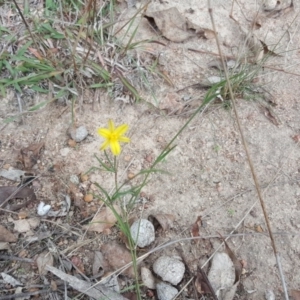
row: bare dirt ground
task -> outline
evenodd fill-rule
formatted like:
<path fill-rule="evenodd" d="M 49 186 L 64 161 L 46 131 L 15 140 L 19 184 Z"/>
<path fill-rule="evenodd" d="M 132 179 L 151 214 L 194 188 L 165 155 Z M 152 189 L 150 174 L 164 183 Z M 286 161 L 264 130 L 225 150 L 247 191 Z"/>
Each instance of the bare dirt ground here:
<path fill-rule="evenodd" d="M 153 37 L 166 45 L 150 44 L 148 50 L 159 59 L 159 68 L 173 81 L 173 87 L 162 81 L 154 80 L 151 84 L 154 100 L 150 91 L 140 91 L 144 101 L 132 104 L 116 101 L 104 93 L 98 94 L 94 106 L 91 98 L 82 97 L 83 103 L 76 108 L 76 121 L 87 128 L 89 135 L 84 141 L 71 148 L 68 143 L 69 137 L 67 133 L 71 123 L 71 106 L 53 103 L 37 112 L 24 114 L 21 119 L 2 126 L 0 131 L 1 149 L 0 156 L 2 167 L 18 167 L 17 160 L 18 150 L 34 143 L 44 142 L 39 159 L 32 170 L 37 175 L 41 175 L 36 181 L 37 200 L 28 206 L 27 210 L 30 217 L 36 216 L 36 207 L 40 201 L 59 207 L 62 195 L 70 192 L 70 177 L 85 172 L 97 164 L 94 154 L 104 157 L 98 150 L 102 140 L 96 135 L 96 128 L 107 126 L 108 118 L 118 124 L 129 123 L 131 143 L 124 146 L 120 161 L 119 181 L 125 180 L 130 173 L 135 174 L 147 166 L 155 158 L 187 120 L 191 113 L 203 100 L 205 90 L 187 86 L 198 83 L 209 76 L 219 75 L 220 71 L 207 67 L 216 57 L 210 53 L 218 53 L 215 40 L 192 37 L 181 43 L 175 43 L 158 36 L 149 25 L 148 21 L 142 18 L 136 40 Z M 175 216 L 174 227 L 156 242 L 190 236 L 191 228 L 198 216 L 202 216 L 203 225 L 200 230 L 203 236 L 227 235 L 234 229 L 243 217 L 247 215 L 235 232 L 244 234 L 229 239 L 228 243 L 239 259 L 247 263 L 234 299 L 265 299 L 266 290 L 271 289 L 279 300 L 284 298 L 275 258 L 244 150 L 232 108 L 225 109 L 221 102 L 210 106 L 206 111 L 198 114 L 176 141 L 176 147 L 160 166 L 171 174 L 154 174 L 143 191 L 147 197 L 146 208 L 140 203 L 132 214 L 139 217 L 158 213 L 167 213 Z M 299 143 L 300 117 L 300 97 L 298 65 L 300 61 L 299 8 L 296 2 L 293 9 L 275 18 L 262 15 L 261 27 L 254 31 L 256 36 L 271 48 L 277 44 L 275 52 L 281 56 L 271 56 L 256 78 L 256 86 L 262 86 L 270 94 L 275 105 L 267 109 L 256 101 L 237 98 L 237 106 L 242 126 L 263 193 L 267 211 L 282 260 L 282 265 L 288 290 L 300 290 L 299 236 L 300 220 L 300 147 Z M 224 55 L 232 55 L 243 42 L 243 34 L 237 24 L 229 17 L 232 1 L 213 1 L 213 12 Z M 176 7 L 181 14 L 200 27 L 211 28 L 206 1 L 153 1 L 147 11 L 155 11 Z M 18 256 L 22 250 L 26 252 L 23 257 L 32 258 L 43 250 L 44 240 L 26 246 L 27 232 L 19 233 L 12 228 L 17 215 L 6 213 L 1 215 L 1 224 L 19 236 L 17 242 L 11 244 L 7 254 Z M 86 275 L 90 275 L 93 251 L 98 251 L 101 244 L 109 242 L 116 234 L 117 228 L 109 235 L 90 233 L 82 239 L 91 241 L 71 252 L 82 259 Z M 96 200 L 86 204 L 82 199 L 76 204 L 72 198 L 71 215 L 67 217 L 49 219 L 64 226 L 71 223 L 83 235 L 81 221 L 93 215 L 100 205 Z M 186 242 L 181 244 L 187 260 L 193 265 L 202 265 L 221 243 L 220 238 L 212 238 L 210 246 Z M 234 4 L 233 16 L 245 30 L 250 30 L 252 20 L 257 12 L 262 13 L 262 3 L 255 1 L 240 1 Z M 17 278 L 35 284 L 43 284 L 34 267 L 24 262 L 1 261 L 1 271 L 13 270 L 10 274 Z M 88 181 L 79 188 L 83 196 L 96 181 L 108 189 L 113 188 L 114 179 L 109 173 L 93 172 Z M 15 93 L 11 92 L 1 100 L 1 120 L 18 111 Z M 80 242 L 80 236 L 73 240 L 70 233 L 53 241 L 61 250 Z M 34 236 L 41 232 L 51 232 L 55 236 L 54 225 L 41 220 L 40 225 L 30 233 Z M 120 24 L 136 11 L 136 7 L 128 8 L 124 3 L 119 15 Z M 156 258 L 163 253 L 176 254 L 175 246 L 155 254 Z M 167 97 L 175 98 L 169 109 L 163 110 Z M 7 180 L 0 179 L 2 187 L 9 184 Z M 172 113 L 172 107 L 175 103 L 179 111 Z M 282 7 L 288 6 L 290 2 L 282 1 Z M 185 294 L 180 299 L 194 298 Z M 141 49 L 139 55 L 149 57 Z M 41 102 L 37 95 L 32 102 Z M 270 0 L 266 5 L 275 5 Z M 194 52 L 187 49 L 194 49 L 202 52 Z"/>

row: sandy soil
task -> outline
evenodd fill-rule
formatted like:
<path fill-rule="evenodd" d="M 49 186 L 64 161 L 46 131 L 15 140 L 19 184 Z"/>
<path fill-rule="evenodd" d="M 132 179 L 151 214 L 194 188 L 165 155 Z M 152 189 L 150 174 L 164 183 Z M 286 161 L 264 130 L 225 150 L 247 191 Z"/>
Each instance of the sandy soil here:
<path fill-rule="evenodd" d="M 146 210 L 136 210 L 133 214 L 146 216 L 159 212 L 172 214 L 176 217 L 175 226 L 166 235 L 169 239 L 190 236 L 190 228 L 200 215 L 205 225 L 201 229 L 202 235 L 229 234 L 243 217 L 247 214 L 245 219 L 235 232 L 246 235 L 231 238 L 228 243 L 239 259 L 247 262 L 246 271 L 237 292 L 236 299 L 263 299 L 266 289 L 273 289 L 277 299 L 283 299 L 279 274 L 261 208 L 259 204 L 245 153 L 232 109 L 224 109 L 223 104 L 216 104 L 196 116 L 176 141 L 176 147 L 160 166 L 171 174 L 153 175 L 143 192 L 151 197 Z M 215 59 L 209 52 L 217 53 L 216 40 L 193 37 L 182 43 L 173 43 L 157 35 L 150 27 L 146 20 L 142 18 L 136 40 L 151 36 L 164 42 L 166 46 L 150 44 L 150 51 L 156 55 L 161 54 L 159 68 L 174 82 L 174 87 L 157 80 L 152 81 L 156 101 L 149 92 L 143 91 L 144 101 L 132 105 L 111 99 L 107 94 L 101 94 L 94 109 L 89 99 L 83 99 L 83 104 L 76 114 L 77 124 L 87 126 L 89 137 L 74 148 L 69 147 L 67 131 L 71 123 L 71 107 L 53 103 L 38 112 L 24 115 L 22 121 L 9 123 L 0 130 L 1 147 L 0 158 L 2 163 L 16 166 L 17 150 L 32 143 L 44 141 L 45 145 L 35 169 L 36 174 L 44 174 L 39 178 L 38 199 L 54 205 L 67 190 L 71 175 L 80 174 L 97 165 L 94 154 L 104 157 L 98 150 L 102 141 L 96 134 L 97 127 L 106 127 L 108 119 L 113 119 L 116 124 L 128 123 L 130 127 L 130 135 L 132 142 L 124 147 L 120 160 L 120 181 L 126 179 L 128 173 L 136 173 L 148 165 L 149 156 L 156 157 L 167 143 L 185 123 L 193 108 L 201 103 L 206 90 L 187 88 L 177 93 L 179 102 L 184 107 L 186 99 L 192 99 L 193 106 L 185 107 L 180 113 L 167 115 L 147 104 L 162 105 L 168 95 L 213 75 L 218 75 L 219 71 L 207 67 L 208 63 Z M 300 289 L 299 239 L 300 217 L 300 148 L 293 138 L 300 133 L 300 101 L 299 77 L 289 73 L 298 73 L 299 55 L 299 28 L 298 7 L 296 2 L 294 10 L 276 18 L 262 18 L 262 27 L 253 33 L 270 47 L 277 44 L 276 51 L 281 56 L 270 57 L 265 64 L 271 67 L 289 71 L 280 72 L 265 67 L 257 78 L 257 85 L 263 85 L 277 105 L 271 108 L 278 124 L 269 119 L 265 109 L 255 101 L 236 100 L 242 126 L 264 196 L 267 210 L 280 255 L 288 289 Z M 214 15 L 224 53 L 230 56 L 243 41 L 243 35 L 238 25 L 230 17 L 231 3 L 219 0 L 213 3 Z M 149 6 L 149 11 L 162 10 L 174 6 L 187 18 L 199 26 L 211 28 L 206 1 L 168 1 L 154 1 Z M 234 16 L 245 30 L 250 30 L 252 24 L 244 18 L 252 20 L 256 12 L 262 10 L 254 1 L 241 1 L 234 5 Z M 203 262 L 221 242 L 217 239 L 211 239 L 212 248 L 210 253 L 203 253 L 202 245 L 183 244 L 188 261 Z M 1 118 L 18 111 L 15 95 L 11 93 L 1 101 Z M 90 178 L 90 182 L 98 182 L 110 190 L 113 186 L 113 178 L 107 173 L 94 172 Z M 132 15 L 136 8 L 121 11 L 120 20 Z M 97 250 L 99 244 L 95 241 L 79 251 Z M 9 225 L 10 215 L 1 216 L 1 223 Z M 48 167 L 59 164 L 59 170 L 52 173 L 48 172 Z M 74 218 L 79 221 L 82 217 L 74 207 Z M 189 51 L 188 48 L 200 50 L 208 54 Z M 87 206 L 99 207 L 97 201 Z M 36 202 L 31 208 L 34 216 Z M 175 253 L 175 249 L 168 249 L 169 252 Z"/>

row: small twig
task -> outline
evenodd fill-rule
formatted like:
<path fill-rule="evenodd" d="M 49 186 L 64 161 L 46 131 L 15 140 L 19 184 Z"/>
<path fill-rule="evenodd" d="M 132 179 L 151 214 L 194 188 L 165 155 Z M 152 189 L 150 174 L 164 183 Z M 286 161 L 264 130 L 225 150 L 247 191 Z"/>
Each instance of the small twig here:
<path fill-rule="evenodd" d="M 6 260 L 15 261 L 20 261 L 24 262 L 33 263 L 34 261 L 33 259 L 25 258 L 23 258 L 15 256 L 4 255 L 0 255 L 0 260 L 2 259 Z"/>
<path fill-rule="evenodd" d="M 24 24 L 28 31 L 34 44 L 37 50 L 38 48 L 39 50 L 39 48 L 35 40 L 31 31 L 27 22 L 24 17 L 22 12 L 21 11 L 21 10 L 16 1 L 17 0 L 13 0 L 14 3 L 18 12 L 20 15 L 24 23 Z"/>
<path fill-rule="evenodd" d="M 259 200 L 262 208 L 268 231 L 274 253 L 276 257 L 279 271 L 281 278 L 284 291 L 285 299 L 288 300 L 289 298 L 287 291 L 287 289 L 281 267 L 279 257 L 276 246 L 270 223 L 268 216 L 260 187 L 257 179 L 256 172 L 253 165 L 252 160 L 245 137 L 244 136 L 235 102 L 235 97 L 234 97 L 227 69 L 220 45 L 219 39 L 216 34 L 216 41 L 218 49 L 222 63 L 229 91 L 231 101 L 236 119 L 236 120 L 242 141 L 246 154 L 251 172 L 256 189 Z M 208 0 L 208 5 L 209 9 L 208 9 L 212 24 L 214 32 L 217 32 L 214 20 L 214 18 L 210 2 L 210 0 Z"/>
<path fill-rule="evenodd" d="M 93 285 L 89 282 L 88 282 L 81 280 L 74 276 L 69 275 L 56 268 L 49 265 L 46 265 L 46 269 L 61 279 L 69 283 L 69 285 L 78 291 L 87 295 L 93 298 L 100 299 L 105 299 L 124 300 L 128 300 L 128 299 L 119 294 L 103 285 L 97 283 Z"/>
<path fill-rule="evenodd" d="M 11 295 L 3 296 L 0 297 L 0 300 L 5 300 L 21 298 L 26 299 L 31 296 L 43 294 L 51 292 L 52 291 L 48 289 L 44 289 L 44 290 L 35 291 L 33 292 L 23 293 L 19 293 Z"/>

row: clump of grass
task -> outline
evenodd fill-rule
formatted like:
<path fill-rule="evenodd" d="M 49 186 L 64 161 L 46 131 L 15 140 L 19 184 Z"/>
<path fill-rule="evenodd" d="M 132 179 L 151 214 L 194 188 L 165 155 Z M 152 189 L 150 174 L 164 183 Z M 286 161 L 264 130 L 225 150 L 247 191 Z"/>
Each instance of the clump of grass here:
<path fill-rule="evenodd" d="M 2 8 L 13 11 L 15 27 L 12 27 L 9 20 L 0 27 L 0 32 L 2 36 L 2 42 L 0 46 L 0 93 L 4 96 L 8 89 L 13 89 L 22 95 L 24 90 L 49 95 L 48 99 L 28 109 L 30 111 L 34 111 L 58 99 L 62 99 L 66 102 L 75 100 L 82 95 L 84 90 L 104 89 L 112 95 L 122 97 L 123 94 L 128 94 L 130 99 L 137 100 L 141 99 L 139 92 L 135 86 L 137 78 L 143 78 L 137 85 L 141 87 L 150 86 L 150 77 L 155 73 L 151 67 L 143 67 L 138 57 L 134 53 L 133 49 L 139 47 L 141 43 L 132 43 L 137 30 L 134 30 L 130 39 L 125 46 L 113 33 L 113 27 L 116 23 L 114 17 L 116 5 L 114 0 L 103 1 L 101 7 L 97 0 L 89 0 L 86 4 L 77 0 L 59 1 L 46 0 L 44 7 L 35 7 L 26 5 L 27 0 L 22 7 L 14 1 L 7 0 Z M 128 22 L 133 22 L 141 10 Z"/>

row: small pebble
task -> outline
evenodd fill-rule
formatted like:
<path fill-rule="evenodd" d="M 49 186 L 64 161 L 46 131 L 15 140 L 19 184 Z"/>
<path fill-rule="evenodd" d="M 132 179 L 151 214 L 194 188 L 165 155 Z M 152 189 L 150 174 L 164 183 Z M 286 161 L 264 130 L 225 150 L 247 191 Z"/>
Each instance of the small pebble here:
<path fill-rule="evenodd" d="M 128 179 L 133 179 L 135 175 L 134 173 L 130 172 L 127 174 Z"/>
<path fill-rule="evenodd" d="M 141 267 L 141 278 L 143 283 L 147 288 L 151 289 L 155 289 L 155 279 L 152 273 L 149 269 L 145 267 Z"/>
<path fill-rule="evenodd" d="M 86 202 L 90 202 L 93 201 L 93 195 L 91 194 L 86 194 L 84 197 L 84 201 Z"/>
<path fill-rule="evenodd" d="M 77 128 L 73 128 L 75 127 L 70 128 L 69 132 L 72 139 L 77 143 L 82 141 L 87 137 L 88 133 L 88 132 L 85 126 L 80 126 Z"/>
<path fill-rule="evenodd" d="M 72 148 L 74 148 L 77 144 L 75 140 L 71 139 L 68 140 L 68 145 Z"/>
<path fill-rule="evenodd" d="M 132 224 L 130 229 L 131 235 L 137 246 L 142 248 L 147 246 L 151 244 L 155 239 L 155 230 L 153 224 L 149 221 L 145 219 L 141 219 L 136 221 Z"/>
<path fill-rule="evenodd" d="M 161 300 L 171 300 L 178 294 L 178 290 L 172 286 L 163 282 L 161 282 L 156 285 L 158 299 Z"/>
<path fill-rule="evenodd" d="M 82 182 L 88 181 L 89 178 L 87 174 L 82 173 L 80 176 L 81 183 Z"/>
<path fill-rule="evenodd" d="M 71 182 L 76 185 L 78 185 L 80 183 L 79 179 L 77 175 L 74 174 L 70 176 L 70 182 Z"/>
<path fill-rule="evenodd" d="M 174 285 L 177 285 L 182 279 L 185 271 L 185 267 L 183 263 L 183 262 L 173 257 L 165 256 L 161 256 L 154 262 L 153 267 L 153 271 L 163 279 L 163 280 L 168 282 Z"/>
<path fill-rule="evenodd" d="M 21 219 L 26 219 L 28 216 L 28 212 L 24 211 L 20 211 L 18 214 L 18 218 Z"/>

